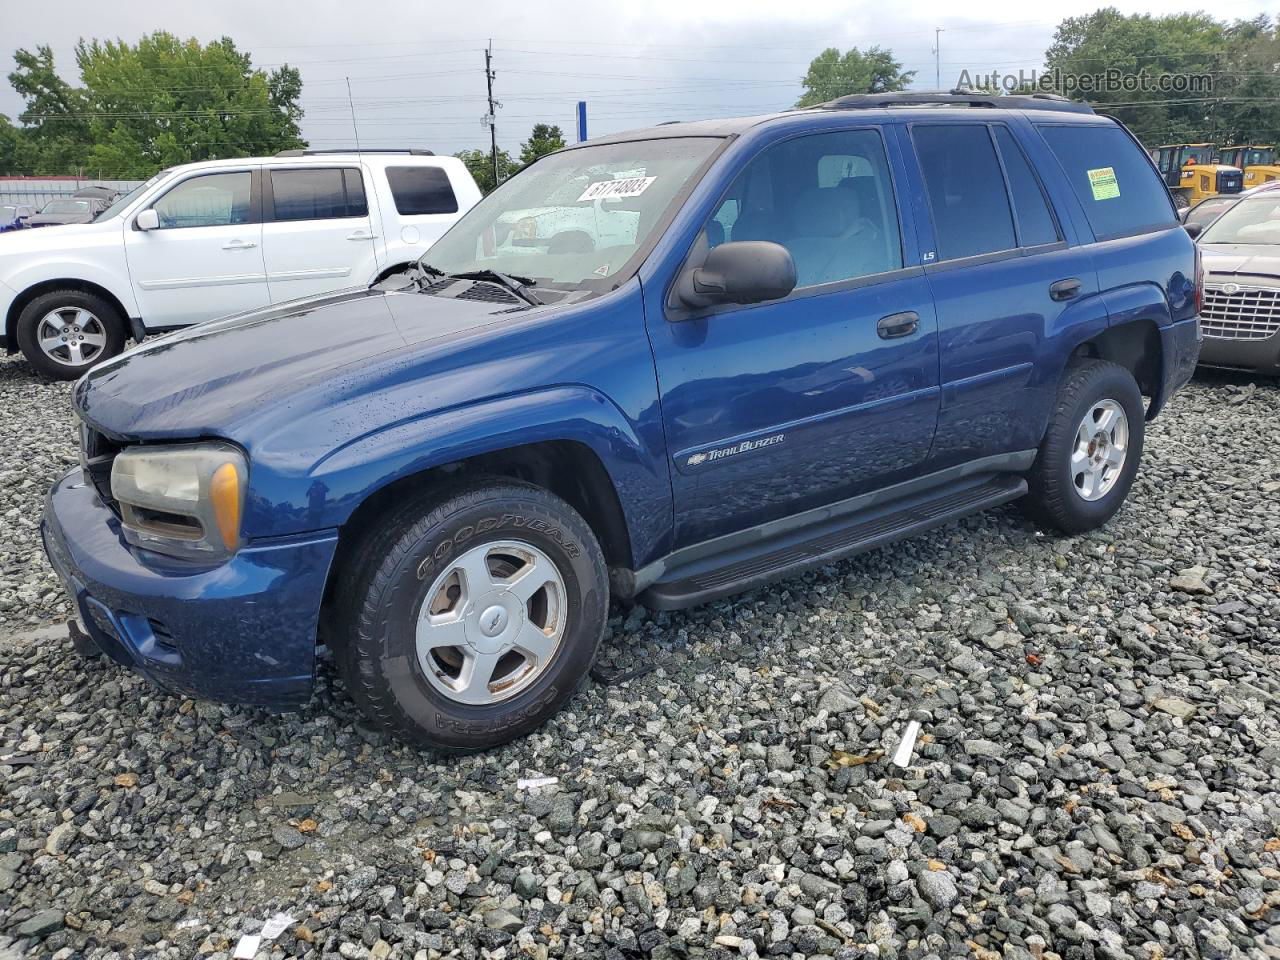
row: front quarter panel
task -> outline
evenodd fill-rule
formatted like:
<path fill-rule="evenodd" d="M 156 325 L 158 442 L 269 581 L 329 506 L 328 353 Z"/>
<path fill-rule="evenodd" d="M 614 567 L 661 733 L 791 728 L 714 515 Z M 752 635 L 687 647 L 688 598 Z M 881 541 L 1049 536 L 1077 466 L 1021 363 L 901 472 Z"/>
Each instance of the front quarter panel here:
<path fill-rule="evenodd" d="M 356 508 L 378 489 L 426 470 L 481 454 L 544 441 L 569 441 L 585 445 L 597 456 L 614 484 L 627 524 L 636 563 L 642 564 L 668 548 L 672 518 L 670 486 L 652 360 L 644 330 L 640 284 L 636 280 L 620 291 L 569 309 L 521 314 L 416 353 L 409 328 L 404 355 L 315 384 L 280 407 L 264 406 L 257 417 L 240 425 L 235 438 L 246 446 L 252 464 L 244 527 L 251 538 L 265 538 L 343 526 Z M 399 306 L 399 323 L 412 325 L 416 307 L 430 302 L 428 295 L 408 294 Z"/>
<path fill-rule="evenodd" d="M 123 218 L 114 218 L 101 224 L 68 225 L 50 229 L 23 231 L 10 238 L 0 248 L 0 281 L 19 293 L 39 283 L 58 279 L 81 280 L 101 286 L 118 299 L 130 316 L 137 316 L 138 312 L 125 260 L 122 230 Z"/>

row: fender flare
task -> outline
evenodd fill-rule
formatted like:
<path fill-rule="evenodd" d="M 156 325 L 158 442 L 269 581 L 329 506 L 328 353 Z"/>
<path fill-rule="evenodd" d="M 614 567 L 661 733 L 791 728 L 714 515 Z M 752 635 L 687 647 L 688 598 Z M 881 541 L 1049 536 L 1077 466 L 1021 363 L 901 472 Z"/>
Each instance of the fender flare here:
<path fill-rule="evenodd" d="M 596 456 L 613 484 L 629 535 L 633 554 L 641 559 L 669 535 L 672 521 L 671 487 L 664 451 L 646 442 L 638 425 L 601 391 L 583 384 L 568 384 L 490 398 L 477 403 L 442 409 L 381 426 L 351 439 L 323 455 L 300 480 L 313 493 L 306 507 L 308 528 L 341 528 L 364 500 L 392 484 L 436 468 L 476 457 L 537 443 L 560 441 L 580 443 Z M 260 491 L 271 501 L 270 488 Z M 246 517 L 254 530 L 253 517 Z"/>
<path fill-rule="evenodd" d="M 1079 325 L 1071 328 L 1073 335 L 1065 344 L 1061 355 L 1068 358 L 1059 372 L 1060 379 L 1075 351 L 1085 343 L 1127 327 L 1149 324 L 1156 335 L 1156 375 L 1152 384 L 1147 419 L 1152 419 L 1163 406 L 1172 358 L 1168 356 L 1164 344 L 1164 335 L 1174 324 L 1174 312 L 1164 289 L 1157 283 L 1146 281 L 1103 292 L 1102 296 L 1107 312 L 1105 327 Z"/>

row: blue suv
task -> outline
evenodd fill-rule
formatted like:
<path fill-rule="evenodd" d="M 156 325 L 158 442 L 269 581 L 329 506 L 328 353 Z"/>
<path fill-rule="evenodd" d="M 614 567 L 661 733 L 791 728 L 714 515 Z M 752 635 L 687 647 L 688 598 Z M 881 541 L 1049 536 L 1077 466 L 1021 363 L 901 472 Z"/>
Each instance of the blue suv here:
<path fill-rule="evenodd" d="M 1059 98 L 900 94 L 846 97 L 813 109 L 742 119 L 673 124 L 596 139 L 546 156 L 484 198 L 416 263 L 390 264 L 375 285 L 221 320 L 154 340 L 91 371 L 74 388 L 83 460 L 50 490 L 43 542 L 79 613 L 72 637 L 177 692 L 286 709 L 310 698 L 319 642 L 331 647 L 345 687 L 376 725 L 422 745 L 457 750 L 482 749 L 528 732 L 560 708 L 589 671 L 613 599 L 667 610 L 705 602 L 1016 499 L 1039 523 L 1071 534 L 1101 526 L 1121 507 L 1140 463 L 1145 425 L 1191 375 L 1199 351 L 1197 253 L 1151 160 L 1122 124 Z"/>

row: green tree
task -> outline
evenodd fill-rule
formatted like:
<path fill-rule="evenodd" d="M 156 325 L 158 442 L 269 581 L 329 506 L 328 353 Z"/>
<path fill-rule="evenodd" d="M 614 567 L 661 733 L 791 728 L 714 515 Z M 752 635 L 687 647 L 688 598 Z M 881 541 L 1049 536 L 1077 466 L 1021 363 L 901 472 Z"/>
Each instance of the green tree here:
<path fill-rule="evenodd" d="M 1264 15 L 1253 20 L 1237 22 L 1226 30 L 1228 48 L 1219 74 L 1216 93 L 1224 97 L 1225 103 L 1214 105 L 1211 126 L 1217 142 L 1233 144 L 1261 143 L 1276 144 L 1280 139 L 1280 58 L 1280 25 Z"/>
<path fill-rule="evenodd" d="M 47 46 L 14 54 L 17 67 L 9 81 L 27 101 L 20 134 L 30 147 L 19 161 L 32 173 L 71 173 L 81 169 L 93 176 L 143 178 L 164 166 L 201 160 L 265 154 L 305 146 L 299 130 L 301 78 L 297 69 L 285 66 L 269 73 L 252 67 L 250 56 L 237 50 L 233 40 L 225 37 L 205 45 L 160 31 L 131 44 L 121 41 L 80 41 L 75 52 L 83 86 L 77 89 L 58 78 L 51 53 Z"/>
<path fill-rule="evenodd" d="M 473 149 L 458 152 L 454 155 L 463 161 L 477 184 L 482 194 L 488 194 L 496 187 L 491 152 L 487 149 Z M 506 150 L 498 149 L 498 160 L 499 180 L 505 180 L 516 172 L 520 165 L 514 161 Z"/>
<path fill-rule="evenodd" d="M 83 91 L 72 87 L 58 76 L 51 47 L 41 45 L 34 53 L 21 48 L 14 55 L 16 68 L 9 76 L 10 85 L 27 101 L 18 119 L 22 125 L 17 132 L 14 160 L 20 173 L 38 174 L 76 173 L 83 166 L 89 152 L 89 134 L 84 112 L 87 106 Z"/>
<path fill-rule="evenodd" d="M 1206 76 L 1216 82 L 1228 57 L 1230 44 L 1225 25 L 1205 13 L 1187 13 L 1164 16 L 1125 15 L 1110 6 L 1083 16 L 1068 18 L 1060 23 L 1046 55 L 1046 67 L 1067 74 L 1097 76 L 1109 70 L 1125 75 L 1158 77 L 1164 74 Z M 1169 92 L 1115 89 L 1104 89 L 1071 94 L 1089 100 L 1096 108 L 1115 115 L 1130 127 L 1140 140 L 1151 146 L 1166 142 L 1190 142 L 1210 139 L 1216 105 L 1210 101 L 1222 95 L 1222 90 Z"/>
<path fill-rule="evenodd" d="M 902 71 L 902 64 L 893 57 L 891 50 L 871 45 L 864 51 L 852 48 L 843 54 L 836 48 L 828 48 L 813 59 L 802 82 L 804 92 L 796 104 L 797 107 L 808 107 L 842 96 L 853 94 L 889 92 L 905 89 L 915 75 L 915 71 Z"/>
<path fill-rule="evenodd" d="M 521 145 L 520 158 L 520 164 L 525 167 L 540 157 L 565 147 L 565 142 L 561 128 L 557 125 L 550 125 L 543 123 L 536 123 L 533 128 L 529 140 Z"/>
<path fill-rule="evenodd" d="M 18 129 L 14 127 L 7 116 L 0 114 L 0 175 L 7 175 L 14 174 L 19 168 L 19 158 L 20 144 L 24 142 Z"/>

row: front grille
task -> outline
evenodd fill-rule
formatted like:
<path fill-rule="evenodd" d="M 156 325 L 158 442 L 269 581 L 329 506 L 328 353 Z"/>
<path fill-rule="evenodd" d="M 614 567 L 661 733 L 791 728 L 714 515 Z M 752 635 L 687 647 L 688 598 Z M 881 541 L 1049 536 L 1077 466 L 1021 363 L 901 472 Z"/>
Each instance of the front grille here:
<path fill-rule="evenodd" d="M 1234 172 L 1230 173 L 1219 171 L 1217 177 L 1217 192 L 1221 194 L 1233 194 L 1241 192 L 1242 188 L 1242 174 Z"/>
<path fill-rule="evenodd" d="M 81 423 L 81 450 L 82 464 L 86 478 L 92 484 L 103 503 L 119 515 L 118 506 L 111 492 L 110 482 L 112 466 L 116 455 L 123 449 L 124 445 L 115 441 L 86 424 Z"/>
<path fill-rule="evenodd" d="M 1201 316 L 1204 335 L 1211 338 L 1234 340 L 1265 340 L 1280 332 L 1280 288 L 1271 288 L 1230 284 L 1206 284 Z M 1227 293 L 1223 286 L 1237 286 L 1236 290 Z"/>

